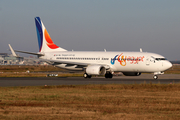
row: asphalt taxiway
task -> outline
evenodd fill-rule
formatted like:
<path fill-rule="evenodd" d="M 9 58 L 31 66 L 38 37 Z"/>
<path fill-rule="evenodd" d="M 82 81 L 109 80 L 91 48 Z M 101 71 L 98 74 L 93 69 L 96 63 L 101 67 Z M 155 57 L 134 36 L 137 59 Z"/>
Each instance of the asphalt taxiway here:
<path fill-rule="evenodd" d="M 21 86 L 36 86 L 53 85 L 78 85 L 97 84 L 141 84 L 146 83 L 146 84 L 150 83 L 157 84 L 167 84 L 180 83 L 180 75 L 178 74 L 172 74 L 160 75 L 158 79 L 156 80 L 155 81 L 152 77 L 154 76 L 151 74 L 143 74 L 143 75 L 135 77 L 133 76 L 115 76 L 111 79 L 107 79 L 103 77 L 93 77 L 90 79 L 86 79 L 82 77 L 38 77 L 34 78 L 30 77 L 16 78 L 0 78 L 0 87 L 4 87 Z"/>

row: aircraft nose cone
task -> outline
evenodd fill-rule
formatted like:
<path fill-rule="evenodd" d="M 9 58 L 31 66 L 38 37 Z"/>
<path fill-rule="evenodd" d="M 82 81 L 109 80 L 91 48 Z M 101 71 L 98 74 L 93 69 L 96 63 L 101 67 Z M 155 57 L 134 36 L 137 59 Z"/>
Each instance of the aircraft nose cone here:
<path fill-rule="evenodd" d="M 166 69 L 168 69 L 172 67 L 172 63 L 168 61 L 167 61 L 165 65 Z"/>

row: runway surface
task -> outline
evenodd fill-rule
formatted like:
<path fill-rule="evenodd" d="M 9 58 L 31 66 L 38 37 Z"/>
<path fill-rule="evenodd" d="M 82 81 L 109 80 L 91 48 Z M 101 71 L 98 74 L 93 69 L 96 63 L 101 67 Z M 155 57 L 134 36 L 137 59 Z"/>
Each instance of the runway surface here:
<path fill-rule="evenodd" d="M 21 86 L 35 86 L 54 85 L 78 85 L 95 84 L 140 84 L 144 83 L 149 84 L 147 83 L 162 84 L 167 84 L 180 83 L 180 75 L 178 74 L 172 74 L 160 75 L 158 79 L 156 80 L 155 81 L 152 77 L 154 76 L 151 74 L 144 74 L 140 76 L 115 76 L 111 79 L 107 79 L 103 77 L 93 77 L 90 79 L 86 79 L 82 77 L 46 77 L 28 78 L 0 78 L 0 87 L 4 87 Z"/>

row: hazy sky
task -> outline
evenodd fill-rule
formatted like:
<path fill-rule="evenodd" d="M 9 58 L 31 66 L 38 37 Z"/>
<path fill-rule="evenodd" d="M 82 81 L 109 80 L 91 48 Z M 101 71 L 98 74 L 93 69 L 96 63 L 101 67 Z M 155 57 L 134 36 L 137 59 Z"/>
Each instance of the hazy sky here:
<path fill-rule="evenodd" d="M 35 24 L 34 18 L 38 16 L 41 18 L 54 43 L 68 50 L 81 51 L 102 51 L 105 49 L 108 51 L 139 51 L 140 48 L 147 52 L 152 52 L 160 54 L 171 60 L 180 60 L 180 0 L 50 0 L 0 0 L 0 52 L 6 52 L 11 53 L 7 50 L 10 43 L 14 49 L 34 52 L 38 52 L 38 45 Z"/>

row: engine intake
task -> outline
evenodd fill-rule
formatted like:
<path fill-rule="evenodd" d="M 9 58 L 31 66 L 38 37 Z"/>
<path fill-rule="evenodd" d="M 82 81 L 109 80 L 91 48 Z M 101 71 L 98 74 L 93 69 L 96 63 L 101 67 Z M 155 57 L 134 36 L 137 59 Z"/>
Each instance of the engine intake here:
<path fill-rule="evenodd" d="M 86 68 L 86 73 L 89 75 L 104 75 L 106 72 L 106 70 L 104 66 L 98 65 L 91 65 Z"/>

